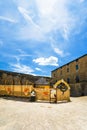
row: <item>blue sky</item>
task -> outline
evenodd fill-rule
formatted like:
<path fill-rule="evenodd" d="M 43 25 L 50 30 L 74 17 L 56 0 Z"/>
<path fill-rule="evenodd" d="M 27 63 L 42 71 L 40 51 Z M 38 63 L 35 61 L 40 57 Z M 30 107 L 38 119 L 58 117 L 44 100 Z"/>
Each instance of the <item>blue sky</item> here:
<path fill-rule="evenodd" d="M 1 70 L 5 70 L 23 73 L 32 74 L 36 75 L 49 76 L 51 75 L 51 71 L 60 66 L 61 66 L 70 61 L 87 53 L 87 0 L 0 0 L 0 68 Z"/>

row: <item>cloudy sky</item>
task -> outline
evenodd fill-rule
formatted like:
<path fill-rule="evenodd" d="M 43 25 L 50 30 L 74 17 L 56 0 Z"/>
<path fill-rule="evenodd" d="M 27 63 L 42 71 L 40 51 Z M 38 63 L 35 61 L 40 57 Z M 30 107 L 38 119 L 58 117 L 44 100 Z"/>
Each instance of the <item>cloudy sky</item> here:
<path fill-rule="evenodd" d="M 87 53 L 87 0 L 0 0 L 0 70 L 5 70 L 24 73 L 38 75 L 49 76 L 51 75 L 51 71 L 60 66 L 61 66 L 70 61 Z"/>

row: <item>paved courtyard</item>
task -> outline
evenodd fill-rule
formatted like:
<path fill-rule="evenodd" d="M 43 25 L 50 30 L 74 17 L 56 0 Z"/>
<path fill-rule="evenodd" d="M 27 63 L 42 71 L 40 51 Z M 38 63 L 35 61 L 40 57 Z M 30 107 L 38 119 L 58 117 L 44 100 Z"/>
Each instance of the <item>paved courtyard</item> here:
<path fill-rule="evenodd" d="M 16 100 L 0 98 L 0 130 L 87 130 L 87 96 L 83 97 L 73 98 L 71 98 L 71 102 L 67 103 L 49 104 L 51 103 L 36 103 L 38 102 L 33 103 L 25 101 L 16 101 Z"/>

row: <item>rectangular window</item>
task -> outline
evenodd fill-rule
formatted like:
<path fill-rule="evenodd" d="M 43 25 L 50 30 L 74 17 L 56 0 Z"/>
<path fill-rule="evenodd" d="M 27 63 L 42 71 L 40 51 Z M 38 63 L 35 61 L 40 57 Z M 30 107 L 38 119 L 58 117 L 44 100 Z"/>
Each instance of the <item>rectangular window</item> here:
<path fill-rule="evenodd" d="M 54 76 L 55 78 L 55 73 Z"/>
<path fill-rule="evenodd" d="M 67 68 L 67 72 L 69 72 L 69 68 Z"/>
<path fill-rule="evenodd" d="M 67 78 L 67 83 L 70 83 L 70 78 Z"/>
<path fill-rule="evenodd" d="M 79 83 L 79 76 L 76 76 L 76 83 Z"/>
<path fill-rule="evenodd" d="M 78 64 L 77 66 L 76 64 L 76 70 L 80 69 L 79 68 Z"/>

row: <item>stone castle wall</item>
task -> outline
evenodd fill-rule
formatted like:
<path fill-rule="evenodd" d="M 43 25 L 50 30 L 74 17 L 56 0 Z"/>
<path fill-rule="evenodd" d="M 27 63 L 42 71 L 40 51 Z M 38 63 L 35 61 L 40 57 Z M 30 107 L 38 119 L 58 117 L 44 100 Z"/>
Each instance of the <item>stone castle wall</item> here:
<path fill-rule="evenodd" d="M 55 81 L 62 79 L 63 79 L 70 84 L 71 88 L 71 96 L 78 96 L 87 95 L 87 55 L 85 55 L 73 61 L 68 63 L 63 66 L 62 66 L 57 69 L 56 69 L 51 73 L 52 77 L 54 80 Z"/>

